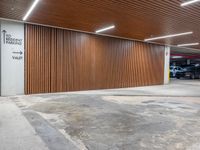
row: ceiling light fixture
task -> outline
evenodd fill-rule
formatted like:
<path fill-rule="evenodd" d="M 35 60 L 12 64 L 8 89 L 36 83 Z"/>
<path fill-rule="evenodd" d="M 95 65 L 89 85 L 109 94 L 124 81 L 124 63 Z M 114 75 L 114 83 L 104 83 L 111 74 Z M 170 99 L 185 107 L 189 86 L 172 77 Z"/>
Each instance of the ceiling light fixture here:
<path fill-rule="evenodd" d="M 115 26 L 114 25 L 101 29 L 97 30 L 96 33 L 104 32 L 105 31 L 115 28 Z"/>
<path fill-rule="evenodd" d="M 200 0 L 192 0 L 185 2 L 181 4 L 182 7 L 193 4 L 193 3 L 200 2 Z"/>
<path fill-rule="evenodd" d="M 194 46 L 199 45 L 199 43 L 189 43 L 187 44 L 182 44 L 176 45 L 179 47 Z"/>
<path fill-rule="evenodd" d="M 23 18 L 23 21 L 27 20 L 27 19 L 33 10 L 36 6 L 40 0 L 35 0 L 34 2 L 26 14 Z"/>
<path fill-rule="evenodd" d="M 167 35 L 158 37 L 150 38 L 144 40 L 145 42 L 150 41 L 162 39 L 174 37 L 186 35 L 193 34 L 193 32 L 184 32 L 186 33 L 182 33 Z"/>
<path fill-rule="evenodd" d="M 184 57 L 182 56 L 171 56 L 171 58 L 175 59 L 182 58 Z"/>

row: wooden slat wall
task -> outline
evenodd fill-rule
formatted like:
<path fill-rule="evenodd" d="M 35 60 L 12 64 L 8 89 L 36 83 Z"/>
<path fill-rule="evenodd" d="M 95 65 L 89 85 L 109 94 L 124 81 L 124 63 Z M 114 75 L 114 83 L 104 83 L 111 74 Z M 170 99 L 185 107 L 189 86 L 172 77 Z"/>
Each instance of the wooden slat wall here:
<path fill-rule="evenodd" d="M 117 88 L 128 87 L 143 86 L 148 85 L 163 84 L 164 72 L 164 46 L 162 46 L 133 41 L 100 36 L 89 34 L 66 30 L 27 24 L 26 27 L 26 54 L 25 63 L 26 61 L 25 69 L 26 67 L 25 75 L 26 79 L 25 84 L 25 94 L 72 91 L 98 89 Z"/>

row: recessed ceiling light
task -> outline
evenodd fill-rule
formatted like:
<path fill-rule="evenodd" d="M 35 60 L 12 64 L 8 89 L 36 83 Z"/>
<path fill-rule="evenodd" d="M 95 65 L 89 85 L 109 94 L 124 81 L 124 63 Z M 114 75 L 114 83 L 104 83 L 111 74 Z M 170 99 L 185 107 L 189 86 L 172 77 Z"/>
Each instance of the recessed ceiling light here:
<path fill-rule="evenodd" d="M 200 2 L 200 0 L 191 0 L 186 2 L 185 2 L 181 4 L 181 6 L 185 6 L 190 5 L 197 2 Z"/>
<path fill-rule="evenodd" d="M 188 43 L 186 44 L 182 44 L 176 45 L 179 47 L 194 46 L 199 45 L 199 43 Z"/>
<path fill-rule="evenodd" d="M 97 30 L 96 33 L 104 32 L 105 31 L 115 28 L 115 26 L 113 25 L 108 27 L 107 27 Z"/>
<path fill-rule="evenodd" d="M 150 41 L 162 39 L 174 37 L 186 35 L 193 34 L 193 32 L 186 32 L 182 33 L 174 34 L 162 36 L 151 38 L 146 39 L 144 40 L 145 42 Z"/>
<path fill-rule="evenodd" d="M 36 6 L 40 0 L 35 0 L 34 2 L 26 14 L 23 18 L 23 21 L 27 20 L 27 19 L 33 10 Z"/>

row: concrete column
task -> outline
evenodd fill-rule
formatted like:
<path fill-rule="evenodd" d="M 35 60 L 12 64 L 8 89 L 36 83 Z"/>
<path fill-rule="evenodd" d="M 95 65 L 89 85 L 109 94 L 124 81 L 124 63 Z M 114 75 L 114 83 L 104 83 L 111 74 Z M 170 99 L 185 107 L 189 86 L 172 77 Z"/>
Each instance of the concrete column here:
<path fill-rule="evenodd" d="M 190 65 L 191 64 L 191 60 L 189 59 L 187 59 L 187 65 Z"/>
<path fill-rule="evenodd" d="M 170 47 L 166 46 L 165 49 L 165 53 L 164 68 L 164 84 L 168 84 L 170 79 L 169 72 L 170 74 Z"/>
<path fill-rule="evenodd" d="M 4 96 L 13 95 L 24 94 L 24 24 L 20 23 L 13 22 L 7 21 L 2 21 L 0 22 L 1 26 L 1 95 Z"/>

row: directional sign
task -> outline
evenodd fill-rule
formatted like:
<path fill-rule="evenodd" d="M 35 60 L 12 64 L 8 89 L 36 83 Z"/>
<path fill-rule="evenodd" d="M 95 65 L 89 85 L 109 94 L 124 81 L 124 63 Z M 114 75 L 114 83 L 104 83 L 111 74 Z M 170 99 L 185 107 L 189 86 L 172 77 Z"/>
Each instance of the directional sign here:
<path fill-rule="evenodd" d="M 18 54 L 22 55 L 24 53 L 21 51 L 17 52 L 11 52 L 14 54 Z"/>
<path fill-rule="evenodd" d="M 5 30 L 2 31 L 3 35 L 3 42 L 5 45 L 6 41 L 6 35 L 7 31 Z"/>
<path fill-rule="evenodd" d="M 3 96 L 21 94 L 25 93 L 24 92 L 24 24 L 20 23 L 7 21 L 2 21 L 1 19 L 0 23 L 1 29 L 0 27 L 1 41 L 0 46 L 1 52 L 1 56 L 0 60 L 1 66 L 1 94 Z"/>

